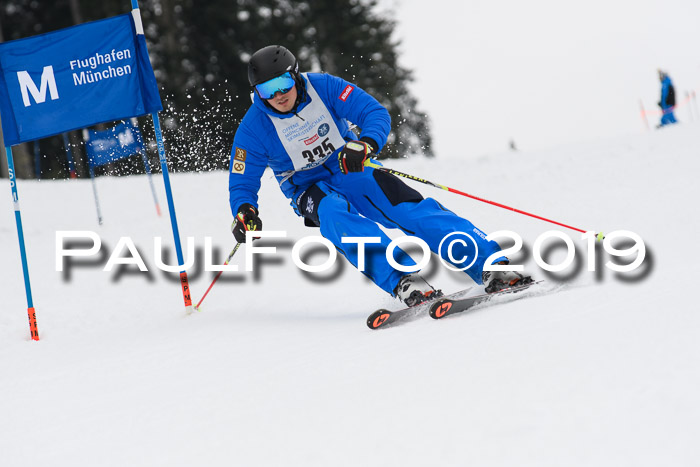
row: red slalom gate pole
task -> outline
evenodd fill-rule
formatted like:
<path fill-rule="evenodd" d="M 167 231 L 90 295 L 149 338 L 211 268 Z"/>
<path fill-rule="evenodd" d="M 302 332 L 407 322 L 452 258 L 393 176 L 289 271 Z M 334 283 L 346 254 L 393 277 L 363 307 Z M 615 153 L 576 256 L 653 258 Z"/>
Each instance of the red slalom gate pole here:
<path fill-rule="evenodd" d="M 488 200 L 463 192 L 459 190 L 435 183 L 415 176 L 384 167 L 368 159 L 365 163 L 365 166 L 373 167 L 374 169 L 429 185 L 447 191 L 454 193 L 479 201 L 541 220 L 582 233 L 586 233 L 587 231 L 530 213 L 502 204 Z M 600 242 L 604 237 L 603 232 L 599 232 L 596 237 Z"/>
<path fill-rule="evenodd" d="M 219 278 L 222 275 L 223 271 L 219 271 L 199 302 L 194 306 L 195 311 L 199 311 L 199 307 L 204 300 L 207 295 Z M 242 244 L 239 241 L 229 255 L 227 259 L 224 263 L 224 266 L 228 265 L 230 261 Z"/>
<path fill-rule="evenodd" d="M 641 99 L 640 98 L 639 104 L 640 102 L 640 114 L 645 125 L 646 130 L 649 131 L 650 128 L 648 122 L 646 115 L 646 111 L 645 111 L 643 103 Z"/>

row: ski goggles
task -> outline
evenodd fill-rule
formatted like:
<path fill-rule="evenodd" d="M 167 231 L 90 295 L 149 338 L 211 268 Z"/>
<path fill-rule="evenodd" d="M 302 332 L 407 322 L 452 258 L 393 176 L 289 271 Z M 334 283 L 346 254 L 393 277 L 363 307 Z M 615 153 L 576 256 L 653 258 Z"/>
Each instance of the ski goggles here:
<path fill-rule="evenodd" d="M 272 99 L 277 92 L 285 94 L 291 90 L 294 86 L 295 82 L 290 72 L 286 72 L 286 73 L 257 85 L 254 87 L 262 99 Z"/>

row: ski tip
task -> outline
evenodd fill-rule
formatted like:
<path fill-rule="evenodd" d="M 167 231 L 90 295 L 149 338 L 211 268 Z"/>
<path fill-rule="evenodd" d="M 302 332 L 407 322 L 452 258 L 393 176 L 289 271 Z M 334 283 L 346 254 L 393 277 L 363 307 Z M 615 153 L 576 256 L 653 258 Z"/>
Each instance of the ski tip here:
<path fill-rule="evenodd" d="M 448 299 L 441 299 L 438 300 L 430 306 L 429 313 L 430 317 L 434 319 L 439 319 L 445 316 L 448 312 L 452 306 L 452 301 Z"/>
<path fill-rule="evenodd" d="M 390 311 L 382 309 L 376 311 L 369 316 L 367 320 L 367 326 L 371 329 L 376 329 L 382 326 L 388 320 L 391 315 Z"/>

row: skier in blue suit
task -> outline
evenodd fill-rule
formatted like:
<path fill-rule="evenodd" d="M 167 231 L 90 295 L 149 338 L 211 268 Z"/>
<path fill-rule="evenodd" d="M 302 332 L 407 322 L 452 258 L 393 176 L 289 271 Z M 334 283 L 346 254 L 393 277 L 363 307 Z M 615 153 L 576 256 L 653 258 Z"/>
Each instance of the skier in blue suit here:
<path fill-rule="evenodd" d="M 659 127 L 669 124 L 678 123 L 673 112 L 676 103 L 675 98 L 675 90 L 670 78 L 667 73 L 659 69 L 658 71 L 661 84 L 661 98 L 658 104 L 661 108 L 663 113 Z"/>
<path fill-rule="evenodd" d="M 343 243 L 342 239 L 348 237 L 375 237 L 380 239 L 379 246 L 367 244 L 364 273 L 381 288 L 411 306 L 441 295 L 417 273 L 406 273 L 393 268 L 384 255 L 390 240 L 377 224 L 423 239 L 433 252 L 438 252 L 441 240 L 448 234 L 458 231 L 470 233 L 479 249 L 468 242 L 456 243 L 451 252 L 454 265 L 455 259 L 476 258 L 466 272 L 477 284 L 485 283 L 487 291 L 492 292 L 511 284 L 530 282 L 530 278 L 511 271 L 483 272 L 485 259 L 501 250 L 496 242 L 486 240 L 486 235 L 469 221 L 458 216 L 433 199 L 426 198 L 393 175 L 365 166 L 367 158 L 378 153 L 386 143 L 390 130 L 390 117 L 387 110 L 374 98 L 355 85 L 330 74 L 300 73 L 297 60 L 291 52 L 282 46 L 273 45 L 258 50 L 249 60 L 248 77 L 253 90 L 253 103 L 236 131 L 231 155 L 229 185 L 231 210 L 234 216 L 232 231 L 238 242 L 246 242 L 246 231 L 262 230 L 258 200 L 261 177 L 268 166 L 272 169 L 281 189 L 298 215 L 303 217 L 307 226 L 320 227 L 320 232 L 357 268 L 359 258 L 358 243 Z M 398 248 L 394 252 L 394 260 L 403 267 L 416 264 L 408 254 Z M 351 131 L 348 121 L 362 129 L 359 137 Z M 507 258 L 497 255 L 493 263 L 507 264 Z M 442 251 L 443 257 L 449 261 L 448 251 Z"/>

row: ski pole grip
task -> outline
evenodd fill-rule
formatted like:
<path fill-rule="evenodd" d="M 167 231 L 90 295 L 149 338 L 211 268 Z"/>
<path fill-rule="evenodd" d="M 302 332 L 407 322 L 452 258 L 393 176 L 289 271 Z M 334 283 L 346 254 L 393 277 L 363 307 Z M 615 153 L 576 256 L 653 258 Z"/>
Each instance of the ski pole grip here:
<path fill-rule="evenodd" d="M 364 166 L 367 167 L 378 168 L 382 167 L 381 165 L 374 161 L 370 158 L 367 158 L 365 161 Z M 372 154 L 369 156 L 374 156 L 377 154 Z"/>

